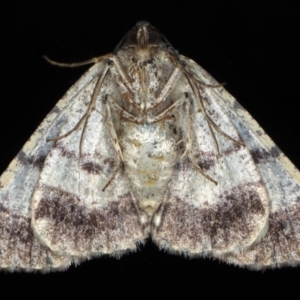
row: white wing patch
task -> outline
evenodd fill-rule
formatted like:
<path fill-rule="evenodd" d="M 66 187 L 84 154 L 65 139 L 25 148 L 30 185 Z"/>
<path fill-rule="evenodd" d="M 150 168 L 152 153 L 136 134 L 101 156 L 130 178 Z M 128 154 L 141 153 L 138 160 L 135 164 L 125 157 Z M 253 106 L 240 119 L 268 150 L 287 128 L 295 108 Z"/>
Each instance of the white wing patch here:
<path fill-rule="evenodd" d="M 119 256 L 126 251 L 133 251 L 150 236 L 160 248 L 190 256 L 207 256 L 252 269 L 298 264 L 300 260 L 300 173 L 237 101 L 204 70 L 190 59 L 179 55 L 150 23 L 140 22 L 130 30 L 114 53 L 91 60 L 95 65 L 85 73 L 56 105 L 25 145 L 0 178 L 0 268 L 25 271 L 40 270 L 45 272 L 64 269 L 73 263 L 104 254 Z"/>

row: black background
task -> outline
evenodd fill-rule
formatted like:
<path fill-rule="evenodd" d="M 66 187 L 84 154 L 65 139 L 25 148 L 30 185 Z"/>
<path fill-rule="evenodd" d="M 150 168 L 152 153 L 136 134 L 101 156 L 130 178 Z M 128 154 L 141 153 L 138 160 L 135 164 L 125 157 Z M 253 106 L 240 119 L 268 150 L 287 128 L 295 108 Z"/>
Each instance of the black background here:
<path fill-rule="evenodd" d="M 68 89 L 88 68 L 65 69 L 50 65 L 41 58 L 45 54 L 56 61 L 75 62 L 111 52 L 125 34 L 137 21 L 147 20 L 160 30 L 180 53 L 195 60 L 219 81 L 227 81 L 226 87 L 251 114 L 292 161 L 300 168 L 299 80 L 299 12 L 291 0 L 280 4 L 263 4 L 259 1 L 232 1 L 197 1 L 197 5 L 187 1 L 169 4 L 140 1 L 135 4 L 99 1 L 91 4 L 87 0 L 78 5 L 73 1 L 61 1 L 57 6 L 53 1 L 34 3 L 30 1 L 14 2 L 1 10 L 1 101 L 0 115 L 1 141 L 0 172 L 4 170 L 49 111 Z M 113 297 L 119 295 L 146 296 L 175 295 L 186 298 L 209 299 L 222 298 L 239 299 L 248 296 L 270 296 L 283 293 L 287 297 L 296 291 L 297 286 L 293 284 L 293 279 L 299 279 L 300 268 L 284 268 L 262 272 L 250 271 L 208 259 L 189 259 L 164 253 L 150 242 L 137 252 L 128 254 L 120 259 L 105 257 L 92 260 L 62 272 L 45 274 L 10 273 L 0 272 L 0 299 L 21 298 L 39 299 L 48 295 L 54 298 L 79 295 L 87 299 Z"/>

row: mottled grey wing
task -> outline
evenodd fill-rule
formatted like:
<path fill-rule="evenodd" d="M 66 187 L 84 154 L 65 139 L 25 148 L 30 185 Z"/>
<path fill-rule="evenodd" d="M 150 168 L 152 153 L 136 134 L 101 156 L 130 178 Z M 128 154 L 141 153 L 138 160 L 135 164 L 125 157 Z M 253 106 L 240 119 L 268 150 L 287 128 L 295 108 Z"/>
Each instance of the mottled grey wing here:
<path fill-rule="evenodd" d="M 94 88 L 95 82 L 85 88 L 84 99 L 77 101 L 69 111 L 66 119 L 60 130 L 59 135 L 64 137 L 55 142 L 46 159 L 37 184 L 32 200 L 32 225 L 36 234 L 43 243 L 56 253 L 78 257 L 90 257 L 95 255 L 108 254 L 119 256 L 122 252 L 137 249 L 137 244 L 144 241 L 146 234 L 140 222 L 143 215 L 140 211 L 131 190 L 128 180 L 117 163 L 118 159 L 108 128 L 110 124 L 107 119 L 109 117 L 106 112 L 106 95 L 117 93 L 120 98 L 119 92 L 115 87 L 113 80 L 107 75 L 98 94 L 95 109 L 90 113 L 85 128 L 83 124 L 74 131 L 72 131 L 87 110 Z M 115 177 L 103 192 L 103 189 L 114 175 L 115 171 L 118 171 Z"/>
<path fill-rule="evenodd" d="M 40 177 L 52 166 L 52 175 L 58 179 L 64 177 L 62 183 L 74 186 L 82 186 L 82 193 L 77 200 L 83 198 L 88 191 L 84 186 L 84 180 L 80 179 L 81 173 L 71 174 L 77 170 L 64 169 L 63 160 L 51 158 L 63 142 L 63 140 L 56 143 L 47 141 L 48 139 L 57 137 L 71 124 L 75 124 L 84 113 L 97 79 L 103 68 L 104 64 L 100 62 L 88 70 L 75 84 L 57 104 L 37 129 L 0 178 L 0 268 L 6 268 L 12 270 L 22 269 L 27 271 L 39 269 L 46 271 L 65 268 L 73 262 L 81 261 L 85 257 L 75 258 L 69 253 L 55 252 L 45 244 L 42 237 L 38 235 L 36 230 L 32 225 L 32 214 L 36 213 L 36 217 L 46 222 L 47 213 L 51 212 L 51 206 L 44 206 L 44 212 L 40 204 L 38 212 L 32 211 L 32 200 L 35 189 L 39 186 L 38 192 L 47 190 L 48 198 L 55 200 L 68 193 L 61 188 L 58 196 L 56 187 L 51 187 L 49 183 L 43 186 Z M 101 172 L 101 166 L 91 165 L 87 162 L 84 167 L 91 173 Z M 56 229 L 61 233 L 65 229 L 59 225 L 66 221 L 60 212 Z M 120 196 L 129 202 L 130 195 L 123 191 Z M 110 157 L 103 164 L 103 168 L 113 163 Z M 118 215 L 119 209 L 112 209 L 111 214 Z M 80 228 L 80 219 L 78 219 L 74 230 Z M 95 142 L 105 144 L 108 140 L 98 140 Z M 73 205 L 71 209 L 78 213 L 78 207 Z M 73 156 L 68 158 L 71 160 L 80 161 Z M 75 120 L 69 115 L 75 113 Z M 90 135 L 86 133 L 85 138 L 89 139 Z M 101 189 L 102 182 L 99 182 L 99 189 Z M 34 203 L 38 203 L 37 195 Z M 53 164 L 57 163 L 56 170 Z M 84 220 L 84 211 L 81 216 Z M 79 190 L 73 189 L 72 193 Z M 100 222 L 96 218 L 94 222 Z M 68 176 L 70 181 L 65 180 Z M 57 167 L 61 164 L 61 168 Z"/>
<path fill-rule="evenodd" d="M 217 186 L 196 171 L 192 164 L 185 160 L 179 163 L 162 205 L 154 221 L 154 238 L 159 245 L 173 251 L 179 251 L 191 255 L 207 255 L 240 265 L 256 268 L 284 263 L 292 264 L 299 259 L 299 181 L 299 173 L 274 144 L 247 112 L 239 106 L 233 97 L 222 88 L 206 88 L 198 84 L 206 112 L 217 125 L 221 131 L 236 140 L 244 142 L 245 146 L 236 143 L 217 130 L 213 128 L 215 140 L 203 114 L 199 113 L 193 116 L 194 141 L 193 152 L 198 164 L 206 173 L 218 182 Z M 200 67 L 192 61 L 183 57 L 191 73 L 200 80 L 208 84 L 216 84 L 215 80 Z M 219 149 L 215 148 L 218 143 Z"/>
<path fill-rule="evenodd" d="M 252 268 L 257 269 L 268 267 L 277 267 L 283 265 L 294 265 L 299 264 L 300 258 L 300 173 L 285 155 L 280 150 L 252 117 L 249 114 L 225 89 L 215 90 L 208 90 L 208 92 L 224 112 L 228 116 L 242 138 L 250 152 L 258 170 L 261 175 L 262 181 L 266 188 L 269 199 L 269 209 L 268 230 L 266 234 L 259 242 L 255 243 L 245 251 L 236 250 L 220 258 L 239 265 L 246 265 Z"/>
<path fill-rule="evenodd" d="M 102 66 L 97 64 L 81 77 L 81 78 L 56 105 L 40 125 L 2 175 L 0 179 L 0 268 L 8 268 L 12 270 L 22 268 L 29 270 L 39 269 L 64 268 L 72 262 L 70 257 L 55 254 L 48 248 L 42 245 L 39 240 L 34 234 L 31 225 L 31 200 L 46 158 L 53 144 L 52 142 L 47 142 L 48 138 L 56 137 L 65 121 L 69 110 L 77 99 L 84 94 L 84 87 L 88 86 L 93 79 L 100 73 Z"/>

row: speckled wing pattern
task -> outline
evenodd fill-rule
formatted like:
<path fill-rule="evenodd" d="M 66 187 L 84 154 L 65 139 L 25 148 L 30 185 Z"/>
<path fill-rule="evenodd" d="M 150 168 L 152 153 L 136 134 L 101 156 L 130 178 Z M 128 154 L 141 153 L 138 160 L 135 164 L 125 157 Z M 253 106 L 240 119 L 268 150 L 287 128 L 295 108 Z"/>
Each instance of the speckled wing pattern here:
<path fill-rule="evenodd" d="M 161 249 L 193 257 L 209 257 L 251 269 L 297 265 L 300 260 L 300 173 L 238 102 L 204 70 L 191 59 L 178 55 L 159 32 L 147 22 L 139 22 L 127 35 L 114 53 L 94 60 L 95 64 L 75 83 L 44 120 L 0 178 L 0 268 L 12 271 L 24 270 L 29 271 L 39 270 L 45 272 L 65 269 L 86 259 L 106 254 L 118 257 L 127 251 L 134 251 L 150 236 Z"/>
<path fill-rule="evenodd" d="M 220 129 L 235 139 L 243 141 L 245 146 L 238 145 L 216 132 L 216 136 L 221 156 L 219 157 L 207 122 L 201 114 L 193 116 L 194 138 L 194 153 L 197 158 L 199 166 L 218 181 L 217 186 L 204 180 L 186 161 L 181 162 L 174 174 L 163 203 L 157 215 L 157 225 L 155 231 L 155 240 L 161 247 L 190 256 L 202 256 L 215 258 L 237 265 L 259 270 L 268 267 L 278 267 L 288 265 L 294 266 L 299 264 L 300 256 L 300 173 L 243 107 L 223 88 L 211 88 L 198 84 L 207 113 Z M 182 57 L 193 74 L 204 83 L 211 85 L 218 84 L 209 74 L 192 60 Z"/>
<path fill-rule="evenodd" d="M 98 72 L 98 66 L 94 66 L 77 82 L 57 104 L 40 125 L 2 175 L 0 179 L 1 190 L 0 195 L 0 266 L 11 270 L 22 269 L 32 270 L 41 269 L 46 271 L 52 268 L 63 268 L 70 265 L 72 259 L 68 256 L 62 255 L 52 252 L 49 248 L 42 244 L 38 236 L 34 234 L 34 231 L 31 225 L 31 205 L 32 197 L 37 185 L 45 160 L 49 154 L 53 143 L 47 142 L 47 138 L 52 138 L 58 135 L 61 127 L 69 116 L 69 108 L 73 104 L 72 99 L 82 96 L 86 91 L 82 88 L 89 86 L 91 82 Z"/>
<path fill-rule="evenodd" d="M 95 86 L 96 81 L 103 68 L 103 63 L 98 63 L 84 74 L 58 103 L 41 124 L 3 174 L 0 179 L 0 267 L 13 271 L 17 270 L 36 271 L 64 270 L 72 263 L 77 263 L 93 256 L 113 252 L 116 257 L 126 250 L 135 250 L 137 242 L 143 242 L 145 237 L 141 226 L 138 220 L 139 214 L 126 179 L 119 174 L 112 185 L 109 193 L 103 193 L 102 188 L 106 183 L 114 166 L 113 149 L 103 125 L 105 117 L 100 114 L 103 109 L 103 101 L 97 101 L 99 112 L 94 111 L 88 120 L 80 161 L 78 143 L 80 131 L 76 131 L 62 139 L 55 142 L 47 140 L 63 135 L 78 122 L 87 106 Z M 101 192 L 101 202 L 97 201 Z"/>
<path fill-rule="evenodd" d="M 214 99 L 202 88 L 201 94 L 208 114 L 221 130 L 232 137 L 235 141 L 232 141 L 215 130 L 215 140 L 204 114 L 192 114 L 193 136 L 193 146 L 192 151 L 197 163 L 203 171 L 217 182 L 208 181 L 186 158 L 177 164 L 172 180 L 169 185 L 165 200 L 156 217 L 157 228 L 155 238 L 161 246 L 189 254 L 220 254 L 227 253 L 238 248 L 244 249 L 255 242 L 260 235 L 266 230 L 268 217 L 268 196 L 255 163 L 248 148 L 235 142 L 236 141 L 242 142 L 243 138 L 226 113 Z M 216 84 L 216 81 L 206 81 L 207 84 Z"/>
<path fill-rule="evenodd" d="M 137 242 L 141 242 L 146 237 L 139 222 L 139 210 L 126 177 L 120 171 L 105 192 L 103 189 L 116 166 L 115 151 L 106 128 L 105 105 L 104 94 L 100 91 L 95 110 L 90 114 L 84 133 L 80 156 L 79 148 L 82 131 L 78 130 L 57 141 L 48 154 L 49 159 L 45 163 L 39 179 L 38 185 L 32 199 L 32 224 L 36 233 L 48 247 L 55 252 L 78 257 L 89 257 L 96 254 L 102 254 L 113 253 L 117 256 L 126 250 L 135 250 Z M 94 88 L 95 82 L 91 82 L 91 87 L 84 87 L 84 95 L 69 108 L 68 117 L 61 129 L 60 136 L 69 132 L 77 124 L 91 99 Z M 107 91 L 111 80 L 108 76 L 101 88 Z"/>

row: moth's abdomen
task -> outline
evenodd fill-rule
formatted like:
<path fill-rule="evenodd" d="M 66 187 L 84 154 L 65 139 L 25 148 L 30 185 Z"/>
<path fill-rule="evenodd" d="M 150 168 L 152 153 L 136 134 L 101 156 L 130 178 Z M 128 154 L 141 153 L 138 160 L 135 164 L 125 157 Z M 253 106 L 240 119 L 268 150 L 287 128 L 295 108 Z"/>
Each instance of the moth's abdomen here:
<path fill-rule="evenodd" d="M 132 189 L 139 202 L 140 207 L 150 216 L 154 213 L 163 199 L 164 193 L 172 176 L 175 163 L 178 159 L 177 142 L 177 138 L 176 131 L 173 130 L 172 121 L 166 120 L 153 124 L 145 124 L 139 125 L 122 121 L 121 135 L 119 136 L 124 160 L 125 172 L 129 179 L 132 185 Z"/>

